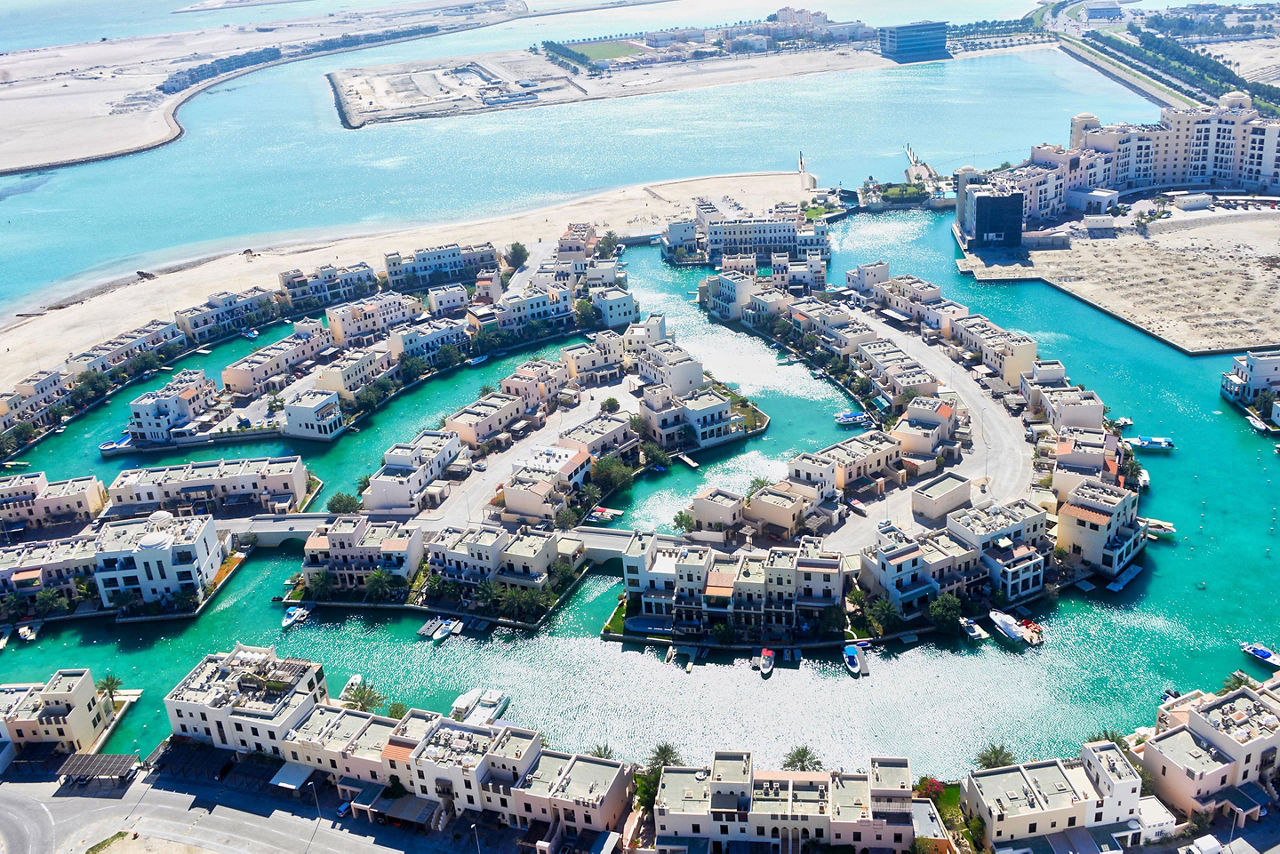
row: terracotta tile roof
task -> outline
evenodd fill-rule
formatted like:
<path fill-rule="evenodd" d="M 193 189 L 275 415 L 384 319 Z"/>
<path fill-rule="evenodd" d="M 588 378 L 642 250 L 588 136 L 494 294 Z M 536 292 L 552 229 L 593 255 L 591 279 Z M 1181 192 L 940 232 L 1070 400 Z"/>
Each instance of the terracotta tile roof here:
<path fill-rule="evenodd" d="M 1090 509 L 1071 504 L 1067 504 L 1062 507 L 1059 512 L 1060 516 L 1069 516 L 1087 521 L 1105 525 L 1110 521 L 1110 517 L 1106 514 Z"/>

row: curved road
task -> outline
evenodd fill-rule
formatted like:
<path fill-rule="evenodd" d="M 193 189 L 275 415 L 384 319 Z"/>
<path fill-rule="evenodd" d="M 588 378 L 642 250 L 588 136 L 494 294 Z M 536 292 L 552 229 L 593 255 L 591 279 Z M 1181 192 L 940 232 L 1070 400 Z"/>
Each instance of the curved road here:
<path fill-rule="evenodd" d="M 7 854 L 46 854 L 54 849 L 54 820 L 48 809 L 43 803 L 14 791 L 11 786 L 0 786 L 0 835 L 0 850 Z"/>

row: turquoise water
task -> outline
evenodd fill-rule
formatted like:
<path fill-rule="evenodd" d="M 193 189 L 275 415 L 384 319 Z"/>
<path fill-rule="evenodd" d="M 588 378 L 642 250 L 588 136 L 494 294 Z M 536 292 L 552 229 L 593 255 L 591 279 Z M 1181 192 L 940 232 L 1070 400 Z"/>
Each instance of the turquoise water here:
<path fill-rule="evenodd" d="M 940 170 L 1017 160 L 1036 142 L 1065 139 L 1071 115 L 1088 110 L 1106 118 L 1155 119 L 1155 107 L 1057 51 L 1038 51 L 872 71 L 843 72 L 675 93 L 344 130 L 338 125 L 324 72 L 334 68 L 466 50 L 467 43 L 453 36 L 281 66 L 237 80 L 196 97 L 179 114 L 189 133 L 171 145 L 145 153 L 53 172 L 0 179 L 0 314 L 90 280 L 222 249 L 232 252 L 279 237 L 326 231 L 376 230 L 399 224 L 488 217 L 500 211 L 535 207 L 605 188 L 647 181 L 731 172 L 794 168 L 799 151 L 826 182 L 856 185 L 868 174 L 897 179 L 907 163 L 901 146 L 908 142 Z M 523 47 L 531 38 L 525 29 L 501 27 L 483 31 L 486 47 Z M 123 188 L 141 203 L 121 206 Z"/>
<path fill-rule="evenodd" d="M 419 617 L 345 615 L 322 609 L 311 622 L 282 633 L 269 599 L 299 564 L 297 552 L 261 552 L 250 560 L 198 622 L 165 626 L 119 628 L 107 622 L 46 627 L 36 645 L 13 645 L 0 656 L 0 680 L 39 678 L 70 664 L 112 670 L 148 693 L 109 744 L 111 750 L 148 749 L 165 733 L 161 698 L 201 653 L 242 640 L 325 661 L 334 685 L 359 671 L 393 699 L 444 711 L 455 695 L 477 684 L 498 686 L 513 696 L 512 719 L 546 730 L 554 746 L 573 749 L 607 741 L 623 756 L 639 759 L 657 737 L 670 737 L 691 758 L 727 745 L 751 746 L 765 762 L 778 761 L 789 746 L 807 741 L 831 763 L 857 768 L 871 752 L 908 754 L 922 771 L 958 775 L 981 744 L 996 738 L 1028 758 L 1072 753 L 1081 740 L 1097 730 L 1149 724 L 1157 696 L 1166 687 L 1214 687 L 1231 669 L 1252 667 L 1235 648 L 1239 639 L 1277 639 L 1272 593 L 1275 499 L 1230 506 L 1217 496 L 1273 496 L 1278 467 L 1268 445 L 1222 407 L 1215 390 L 1221 359 L 1185 357 L 1043 285 L 980 286 L 955 274 L 948 218 L 934 213 L 858 217 L 836 228 L 833 277 L 857 263 L 885 257 L 897 272 L 911 272 L 943 284 L 947 295 L 1040 338 L 1044 355 L 1066 360 L 1073 378 L 1096 390 L 1145 432 L 1173 435 L 1180 446 L 1174 455 L 1146 459 L 1155 483 L 1143 511 L 1178 524 L 1178 542 L 1153 544 L 1142 559 L 1148 570 L 1122 595 L 1066 596 L 1040 616 L 1050 639 L 1042 648 L 1014 653 L 993 642 L 975 648 L 925 643 L 910 649 L 895 645 L 874 657 L 870 679 L 850 680 L 836 660 L 812 659 L 763 681 L 742 662 L 714 661 L 690 674 L 661 663 L 661 651 L 605 644 L 596 637 L 622 587 L 614 575 L 593 575 L 545 632 L 452 640 L 438 649 L 415 638 Z M 776 368 L 774 354 L 753 338 L 708 323 L 688 300 L 698 273 L 670 270 L 647 247 L 627 253 L 632 286 L 645 309 L 666 311 L 670 329 L 716 376 L 737 386 L 775 417 L 767 435 L 704 458 L 697 472 L 677 466 L 609 502 L 627 510 L 623 523 L 663 528 L 704 482 L 741 488 L 757 473 L 775 474 L 794 452 L 823 446 L 837 437 L 828 415 L 842 405 L 840 395 L 799 368 Z M 328 450 L 297 447 L 333 488 L 349 488 L 383 449 L 511 370 L 519 355 L 425 385 Z M 108 478 L 128 461 L 97 462 L 85 449 L 114 434 L 116 402 L 27 457 L 58 475 L 93 470 Z M 248 342 L 233 341 L 204 358 L 216 365 L 240 354 Z M 285 452 L 273 443 L 254 452 Z"/>
<path fill-rule="evenodd" d="M 1164 687 L 1212 687 L 1231 669 L 1250 666 L 1234 646 L 1240 639 L 1280 640 L 1273 603 L 1277 457 L 1216 396 L 1220 358 L 1187 358 L 1043 285 L 979 285 L 957 275 L 947 216 L 915 213 L 857 218 L 837 227 L 831 277 L 876 257 L 943 285 L 947 295 L 1040 339 L 1043 349 L 1147 432 L 1175 437 L 1179 451 L 1145 460 L 1155 481 L 1143 510 L 1178 524 L 1179 541 L 1153 545 L 1143 558 L 1148 571 L 1122 595 L 1066 596 L 1043 616 L 1050 642 L 1017 654 L 998 646 L 893 648 L 873 659 L 871 679 L 850 680 L 834 659 L 780 669 L 765 683 L 740 663 L 714 662 L 690 674 L 661 664 L 660 653 L 601 643 L 596 636 L 620 589 L 617 578 L 593 575 L 545 633 L 452 641 L 437 649 L 415 639 L 419 619 L 325 613 L 282 636 L 270 598 L 298 565 L 297 553 L 259 553 L 196 623 L 121 628 L 108 623 L 49 626 L 35 645 L 13 643 L 0 657 L 0 680 L 43 678 L 60 665 L 111 669 L 147 693 L 108 747 L 148 749 L 165 733 L 160 699 L 200 654 L 243 640 L 326 661 L 334 684 L 359 670 L 394 699 L 443 710 L 456 693 L 482 683 L 513 694 L 512 718 L 543 729 L 557 747 L 582 748 L 606 740 L 624 757 L 639 759 L 657 738 L 672 738 L 690 760 L 723 746 L 749 746 L 768 764 L 795 743 L 809 742 L 832 765 L 859 767 L 870 753 L 904 753 L 924 772 L 957 775 L 985 740 L 1003 740 L 1027 758 L 1072 753 L 1081 739 L 1098 729 L 1150 723 L 1154 701 Z M 0 182 L 0 311 L 64 286 L 67 275 L 89 278 L 217 248 L 264 244 L 264 236 L 490 215 L 621 184 L 701 174 L 791 167 L 799 150 L 827 182 L 899 175 L 905 141 L 942 170 L 1018 158 L 1033 142 L 1064 139 L 1070 115 L 1087 109 L 1109 119 L 1149 120 L 1156 108 L 1057 53 L 1018 54 L 871 72 L 841 73 L 710 90 L 344 131 L 337 126 L 323 72 L 337 67 L 524 44 L 578 27 L 599 32 L 600 22 L 584 15 L 489 29 L 466 42 L 445 38 L 280 67 L 215 89 L 184 108 L 185 138 L 153 153 Z M 670 329 L 716 376 L 739 387 L 775 418 L 768 434 L 705 458 L 698 472 L 678 467 L 616 499 L 628 524 L 663 527 L 706 481 L 741 488 L 757 473 L 777 473 L 795 451 L 822 447 L 837 436 L 828 418 L 844 401 L 800 368 L 779 369 L 762 343 L 706 322 L 688 302 L 698 274 L 669 270 L 646 248 L 628 253 L 633 287 L 645 309 L 666 311 Z M 475 397 L 480 385 L 509 373 L 524 353 L 424 385 L 332 446 L 272 442 L 195 452 L 191 457 L 301 452 L 332 490 L 350 490 L 389 445 Z M 76 423 L 27 457 L 56 477 L 95 471 L 107 481 L 126 464 L 175 462 L 180 456 L 99 460 L 95 446 L 119 432 L 126 403 L 122 398 Z M 251 347 L 238 339 L 188 363 L 216 371 Z M 147 3 L 132 26 L 161 9 Z"/>

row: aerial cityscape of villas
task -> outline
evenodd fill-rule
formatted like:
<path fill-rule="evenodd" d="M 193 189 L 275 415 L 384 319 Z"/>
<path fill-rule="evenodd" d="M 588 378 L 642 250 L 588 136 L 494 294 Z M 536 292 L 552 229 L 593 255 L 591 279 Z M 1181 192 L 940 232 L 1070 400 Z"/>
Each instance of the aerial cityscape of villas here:
<path fill-rule="evenodd" d="M 992 246 L 1015 247 L 1022 243 L 1024 231 L 1060 221 L 1070 212 L 1101 215 L 1118 205 L 1120 195 L 1131 191 L 1188 188 L 1222 188 L 1265 193 L 1280 185 L 1280 120 L 1262 116 L 1245 93 L 1234 91 L 1221 95 L 1215 106 L 1163 107 L 1159 123 L 1150 124 L 1119 123 L 1104 126 L 1096 116 L 1086 113 L 1072 117 L 1068 147 L 1044 143 L 1034 146 L 1027 162 L 987 173 L 966 166 L 955 174 L 957 198 L 955 233 L 965 248 Z"/>
<path fill-rule="evenodd" d="M 488 813 L 533 844 L 556 850 L 566 842 L 607 851 L 630 843 L 619 835 L 633 810 L 646 808 L 637 798 L 642 780 L 652 786 L 652 840 L 641 851 L 683 854 L 753 844 L 770 851 L 804 850 L 812 844 L 875 848 L 905 854 L 924 845 L 935 851 L 960 851 L 958 839 L 904 757 L 870 756 L 864 769 L 782 770 L 758 768 L 751 751 L 717 748 L 706 765 L 661 765 L 651 771 L 619 760 L 549 749 L 539 731 L 491 717 L 476 723 L 412 707 L 386 715 L 361 709 L 330 691 L 324 664 L 237 642 L 230 651 L 206 654 L 163 698 L 171 749 L 197 745 L 214 752 L 211 764 L 257 757 L 272 773 L 266 795 L 296 793 L 314 784 L 333 787 L 356 821 L 393 821 L 429 832 L 468 825 Z M 1195 818 L 1225 817 L 1234 829 L 1261 817 L 1275 798 L 1276 756 L 1280 746 L 1280 676 L 1213 694 L 1197 690 L 1161 701 L 1154 724 L 1113 740 L 1087 740 L 1077 755 L 969 770 L 959 781 L 959 805 L 977 844 L 1001 854 L 1040 849 L 1102 852 L 1167 841 L 1189 831 Z M 0 774 L 17 758 L 46 749 L 63 754 L 91 752 L 114 722 L 113 704 L 86 669 L 61 669 L 46 682 L 0 685 Z M 493 530 L 453 531 L 434 556 L 460 577 L 474 576 L 470 563 L 491 564 L 498 554 L 518 551 L 514 541 Z M 759 555 L 736 571 L 756 573 L 762 620 L 772 613 L 771 598 L 802 596 L 775 575 L 778 565 L 807 561 L 819 572 L 823 555 L 802 545 L 796 556 Z M 724 574 L 732 568 L 655 543 L 638 543 L 687 573 Z"/>

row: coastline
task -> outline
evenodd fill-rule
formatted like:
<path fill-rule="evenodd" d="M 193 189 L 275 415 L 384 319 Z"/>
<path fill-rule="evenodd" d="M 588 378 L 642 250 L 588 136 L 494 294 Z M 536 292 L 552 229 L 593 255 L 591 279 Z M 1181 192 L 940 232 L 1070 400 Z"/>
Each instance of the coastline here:
<path fill-rule="evenodd" d="M 202 252 L 150 269 L 140 258 L 136 261 L 156 278 L 114 274 L 85 282 L 40 306 L 16 305 L 0 317 L 0 344 L 7 350 L 0 368 L 0 384 L 8 386 L 37 369 L 50 368 L 67 356 L 157 317 L 171 319 L 175 310 L 203 302 L 211 294 L 222 290 L 240 291 L 256 285 L 275 290 L 279 273 L 295 268 L 308 271 L 322 264 L 351 264 L 362 260 L 379 270 L 384 253 L 452 242 L 467 243 L 489 240 L 501 248 L 516 240 L 529 244 L 557 239 L 569 221 L 588 221 L 626 237 L 656 235 L 668 219 L 687 214 L 694 197 L 732 195 L 749 208 L 766 208 L 778 201 L 799 199 L 805 196 L 800 172 L 778 171 L 692 177 L 633 185 L 570 198 L 559 202 L 482 219 L 373 227 L 362 233 L 341 226 L 290 238 L 268 237 L 249 254 L 228 248 Z M 259 243 L 258 237 L 233 238 L 240 247 Z"/>

